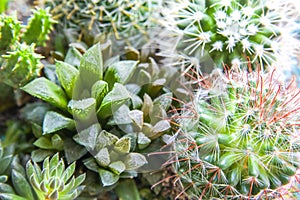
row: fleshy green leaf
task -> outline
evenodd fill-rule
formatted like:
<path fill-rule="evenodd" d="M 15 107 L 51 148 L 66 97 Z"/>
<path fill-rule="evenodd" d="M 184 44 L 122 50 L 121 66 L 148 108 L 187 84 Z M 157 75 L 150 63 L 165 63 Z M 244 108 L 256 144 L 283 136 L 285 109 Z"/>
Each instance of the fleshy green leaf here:
<path fill-rule="evenodd" d="M 99 169 L 99 172 L 102 183 L 104 187 L 106 186 L 110 186 L 114 184 L 119 180 L 119 176 L 107 170 L 101 169 Z"/>
<path fill-rule="evenodd" d="M 0 198 L 3 200 L 29 200 L 26 198 L 24 198 L 14 194 L 8 194 L 2 193 L 4 194 L 0 194 Z"/>
<path fill-rule="evenodd" d="M 53 151 L 52 150 L 38 149 L 37 150 L 33 150 L 31 153 L 31 159 L 35 162 L 39 162 L 43 161 L 46 157 L 52 155 L 53 153 Z"/>
<path fill-rule="evenodd" d="M 151 142 L 151 138 L 150 140 L 147 136 L 146 137 L 144 133 L 140 132 L 138 134 L 138 139 L 137 141 L 139 149 L 143 149 L 147 147 Z"/>
<path fill-rule="evenodd" d="M 130 96 L 125 87 L 122 85 L 118 83 L 116 83 L 113 88 L 104 98 L 98 111 L 97 112 L 98 116 L 102 119 L 104 119 L 112 115 L 113 112 L 115 111 L 130 98 Z"/>
<path fill-rule="evenodd" d="M 80 61 L 82 57 L 82 54 L 74 47 L 70 47 L 65 58 L 64 62 L 76 67 L 80 66 Z"/>
<path fill-rule="evenodd" d="M 171 128 L 170 123 L 166 120 L 162 120 L 160 121 L 154 125 L 154 126 L 151 131 L 151 135 L 148 136 L 152 139 L 154 139 L 158 137 L 163 133 Z"/>
<path fill-rule="evenodd" d="M 66 182 L 69 180 L 75 171 L 75 162 L 74 162 L 70 165 L 69 165 L 63 173 L 62 176 L 63 181 Z"/>
<path fill-rule="evenodd" d="M 29 83 L 23 87 L 22 88 L 23 90 L 31 95 L 47 102 L 51 104 L 64 110 L 68 109 L 67 108 L 68 101 L 66 96 L 62 88 L 43 77 L 34 80 Z"/>
<path fill-rule="evenodd" d="M 14 170 L 12 170 L 12 179 L 13 185 L 17 193 L 22 196 L 27 198 L 28 199 L 34 199 L 34 198 L 30 185 L 27 181 L 25 177 L 20 173 Z"/>
<path fill-rule="evenodd" d="M 102 130 L 98 136 L 97 139 L 96 146 L 96 150 L 98 150 L 98 151 L 103 148 L 106 147 L 110 146 L 116 143 L 119 139 L 118 137 L 104 130 Z"/>
<path fill-rule="evenodd" d="M 173 97 L 171 92 L 164 94 L 155 99 L 153 102 L 155 104 L 161 105 L 164 110 L 168 110 L 171 105 L 172 101 L 172 97 Z"/>
<path fill-rule="evenodd" d="M 133 110 L 128 113 L 128 114 L 131 119 L 136 126 L 141 130 L 144 122 L 143 116 L 143 112 L 138 110 Z"/>
<path fill-rule="evenodd" d="M 68 105 L 68 107 L 71 111 L 73 115 L 76 120 L 85 121 L 90 120 L 95 114 L 96 116 L 96 100 L 93 98 L 85 98 L 87 99 L 77 100 L 71 100 Z"/>
<path fill-rule="evenodd" d="M 65 156 L 66 158 L 68 163 L 71 163 L 77 160 L 83 156 L 87 153 L 87 149 L 84 147 L 76 143 L 70 138 L 65 138 L 64 141 L 64 148 Z"/>
<path fill-rule="evenodd" d="M 84 146 L 90 151 L 90 150 L 94 150 L 96 143 L 98 135 L 100 132 L 101 128 L 99 124 L 100 123 L 95 123 L 97 124 L 94 124 L 89 127 L 88 128 L 81 131 L 76 135 L 73 138 L 77 143 Z"/>
<path fill-rule="evenodd" d="M 9 155 L 7 156 L 6 156 L 0 159 L 1 162 L 0 167 L 0 174 L 3 174 L 10 165 L 12 161 L 13 157 L 13 155 Z"/>
<path fill-rule="evenodd" d="M 128 137 L 122 137 L 122 138 L 118 140 L 115 144 L 114 148 L 117 152 L 122 153 L 129 153 L 131 144 L 130 143 L 130 138 Z"/>
<path fill-rule="evenodd" d="M 33 143 L 33 144 L 38 147 L 42 149 L 52 149 L 52 146 L 51 139 L 47 137 L 43 136 L 39 138 Z"/>
<path fill-rule="evenodd" d="M 130 154 L 126 155 L 125 160 L 126 170 L 134 170 L 146 164 L 147 162 L 146 157 L 138 153 L 128 153 Z"/>
<path fill-rule="evenodd" d="M 59 61 L 56 61 L 56 72 L 60 83 L 64 89 L 69 99 L 72 99 L 73 90 L 75 85 L 75 82 L 79 74 L 79 71 L 73 66 L 67 63 Z"/>
<path fill-rule="evenodd" d="M 120 61 L 113 64 L 108 68 L 105 74 L 104 80 L 108 83 L 109 83 L 109 88 L 112 88 L 115 82 L 121 83 L 122 84 L 126 84 L 132 76 L 134 73 L 138 63 L 138 61 L 134 61 L 126 60 L 124 61 Z"/>
<path fill-rule="evenodd" d="M 0 194 L 4 193 L 8 193 L 13 194 L 14 192 L 13 188 L 9 185 L 4 183 L 1 183 L 0 181 Z M 1 194 L 0 196 L 1 198 Z"/>
<path fill-rule="evenodd" d="M 88 49 L 81 59 L 79 70 L 81 80 L 83 84 L 86 89 L 91 89 L 91 87 L 96 81 L 104 79 L 103 78 L 103 64 L 100 43 L 98 43 L 89 49 Z"/>
<path fill-rule="evenodd" d="M 99 108 L 99 106 L 100 106 L 103 99 L 108 92 L 109 90 L 107 82 L 100 80 L 101 81 L 97 81 L 92 87 L 91 97 L 95 98 L 96 100 L 96 107 Z"/>
<path fill-rule="evenodd" d="M 64 141 L 63 140 L 60 136 L 61 135 L 55 134 L 51 137 L 51 143 L 53 148 L 57 150 L 63 150 L 64 145 Z"/>
<path fill-rule="evenodd" d="M 110 170 L 114 172 L 114 173 L 120 175 L 124 170 L 125 172 L 126 167 L 124 163 L 121 161 L 115 161 L 117 162 L 113 162 L 108 166 Z"/>
<path fill-rule="evenodd" d="M 71 129 L 75 128 L 75 124 L 73 120 L 62 115 L 62 114 L 52 111 L 48 111 L 45 116 L 43 123 L 43 135 L 55 132 L 65 128 L 70 129 Z"/>
<path fill-rule="evenodd" d="M 100 150 L 95 156 L 95 158 L 98 164 L 104 167 L 108 166 L 110 163 L 110 156 L 107 148 L 104 148 Z"/>

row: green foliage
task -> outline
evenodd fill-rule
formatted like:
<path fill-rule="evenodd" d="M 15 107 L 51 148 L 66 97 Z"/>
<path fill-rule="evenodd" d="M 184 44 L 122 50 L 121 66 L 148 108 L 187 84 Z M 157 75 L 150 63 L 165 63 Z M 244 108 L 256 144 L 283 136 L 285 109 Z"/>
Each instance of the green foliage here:
<path fill-rule="evenodd" d="M 189 111 L 182 113 L 179 123 L 181 135 L 174 146 L 177 158 L 175 166 L 177 175 L 184 187 L 184 191 L 192 198 L 254 198 L 272 198 L 280 196 L 280 187 L 288 183 L 290 177 L 294 175 L 300 164 L 297 156 L 300 150 L 298 132 L 299 125 L 297 121 L 299 117 L 299 89 L 293 86 L 293 81 L 286 85 L 280 83 L 278 74 L 274 71 L 265 73 L 254 71 L 250 73 L 242 71 L 226 71 L 226 75 L 220 74 L 213 79 L 207 79 L 200 91 L 195 94 L 194 106 L 186 105 Z"/>

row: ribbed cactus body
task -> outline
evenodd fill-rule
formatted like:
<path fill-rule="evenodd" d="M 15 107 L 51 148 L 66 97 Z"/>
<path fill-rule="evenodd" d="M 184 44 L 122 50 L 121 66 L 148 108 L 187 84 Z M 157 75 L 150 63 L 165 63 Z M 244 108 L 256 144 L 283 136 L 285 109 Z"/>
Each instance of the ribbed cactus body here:
<path fill-rule="evenodd" d="M 154 8 L 157 4 L 157 1 L 139 0 L 135 1 L 129 0 L 91 0 L 83 1 L 79 0 L 69 1 L 56 0 L 54 1 L 46 1 L 46 6 L 51 6 L 51 12 L 56 20 L 57 19 L 64 23 L 66 27 L 76 29 L 80 33 L 86 35 L 91 35 L 95 37 L 99 34 L 108 34 L 112 33 L 118 39 L 122 39 L 130 37 L 139 33 L 146 34 L 146 29 L 151 26 L 151 19 L 154 13 Z"/>
<path fill-rule="evenodd" d="M 4 78 L 3 79 L 3 82 L 10 86 L 15 88 L 20 87 L 39 75 L 41 70 L 43 66 L 40 60 L 43 56 L 36 54 L 34 50 L 35 46 L 33 43 L 30 47 L 24 43 L 23 44 L 19 44 L 17 45 L 15 50 L 10 52 L 6 55 L 3 56 L 4 60 L 4 61 L 1 68 L 1 73 L 0 77 Z"/>
<path fill-rule="evenodd" d="M 179 123 L 182 136 L 175 144 L 175 148 L 177 160 L 175 165 L 177 169 L 178 179 L 183 185 L 185 192 L 193 198 L 203 198 L 212 197 L 221 198 L 260 199 L 270 197 L 277 197 L 281 194 L 275 190 L 288 182 L 290 177 L 294 175 L 299 167 L 299 154 L 300 146 L 298 133 L 299 105 L 299 91 L 292 82 L 288 84 L 282 83 L 274 71 L 265 74 L 258 72 L 243 72 L 237 73 L 230 71 L 224 75 L 220 75 L 216 80 L 206 80 L 202 86 L 206 89 L 201 89 L 197 92 L 192 106 L 187 105 L 188 112 L 183 113 Z"/>
<path fill-rule="evenodd" d="M 19 21 L 17 20 L 16 16 L 12 16 L 0 15 L 0 52 L 4 51 L 8 48 L 16 41 L 21 30 L 21 25 Z"/>

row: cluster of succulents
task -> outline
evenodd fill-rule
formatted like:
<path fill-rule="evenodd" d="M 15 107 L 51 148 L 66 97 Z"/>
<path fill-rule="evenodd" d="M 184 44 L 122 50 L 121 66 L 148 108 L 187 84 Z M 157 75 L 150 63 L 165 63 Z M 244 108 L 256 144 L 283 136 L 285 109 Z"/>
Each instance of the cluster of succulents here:
<path fill-rule="evenodd" d="M 287 81 L 282 72 L 297 67 L 290 62 L 299 56 L 300 49 L 294 1 L 272 0 L 205 0 L 140 0 L 136 1 L 126 0 L 43 0 L 34 2 L 42 8 L 35 8 L 28 20 L 19 21 L 16 15 L 0 14 L 0 91 L 0 200 L 45 199 L 65 200 L 106 199 L 259 199 L 296 198 L 300 180 L 300 141 L 299 137 L 300 93 L 295 77 Z M 15 107 L 15 99 L 20 107 Z"/>
<path fill-rule="evenodd" d="M 173 95 L 185 95 L 179 92 L 180 86 L 178 82 L 175 88 L 176 69 L 172 68 L 163 68 L 152 58 L 146 55 L 141 55 L 138 51 L 133 49 L 128 51 L 121 60 L 115 57 L 110 58 L 104 61 L 102 55 L 107 50 L 102 48 L 98 43 L 82 54 L 74 48 L 70 49 L 64 61 L 56 61 L 55 75 L 58 79 L 51 80 L 44 77 L 37 78 L 25 85 L 22 90 L 50 104 L 54 108 L 46 108 L 40 112 L 43 116 L 41 121 L 34 122 L 31 112 L 26 115 L 31 115 L 31 120 L 43 133 L 36 135 L 38 139 L 33 143 L 38 149 L 32 152 L 33 159 L 39 161 L 57 151 L 64 151 L 69 162 L 79 159 L 88 154 L 88 158 L 82 161 L 87 168 L 99 174 L 102 185 L 107 186 L 115 184 L 121 177 L 135 176 L 140 167 L 148 163 L 148 168 L 155 169 L 160 167 L 156 165 L 151 166 L 151 162 L 146 159 L 146 154 L 156 150 L 155 145 L 162 145 L 161 136 L 170 132 L 171 128 L 167 111 L 171 108 Z M 74 146 L 71 147 L 65 144 L 68 136 L 73 137 Z M 72 148 L 77 145 L 80 150 L 76 155 L 71 155 Z"/>
<path fill-rule="evenodd" d="M 251 72 L 235 72 L 231 70 L 217 76 L 213 80 L 210 76 L 202 82 L 202 87 L 196 92 L 194 101 L 186 105 L 186 110 L 177 121 L 180 125 L 179 139 L 174 143 L 175 155 L 172 159 L 178 161 L 174 164 L 177 170 L 176 180 L 181 182 L 184 188 L 182 193 L 187 193 L 192 198 L 206 198 L 210 197 L 235 199 L 240 198 L 260 199 L 274 197 L 280 197 L 280 192 L 276 193 L 278 188 L 288 183 L 290 177 L 295 175 L 300 163 L 298 155 L 300 150 L 298 133 L 299 125 L 297 121 L 299 117 L 299 90 L 295 85 L 294 80 L 286 84 L 279 79 L 278 73 L 272 71 L 265 73 L 255 71 Z"/>

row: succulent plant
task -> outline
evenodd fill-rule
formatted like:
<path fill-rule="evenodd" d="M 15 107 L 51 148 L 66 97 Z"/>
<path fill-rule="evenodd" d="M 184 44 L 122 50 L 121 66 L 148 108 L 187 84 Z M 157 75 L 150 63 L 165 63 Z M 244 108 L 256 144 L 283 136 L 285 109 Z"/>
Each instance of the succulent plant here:
<path fill-rule="evenodd" d="M 0 17 L 0 41 L 0 49 L 1 53 L 6 50 L 13 44 L 17 41 L 18 41 L 21 29 L 21 24 L 18 20 L 16 16 L 16 14 L 12 16 L 4 15 L 6 14 L 1 14 Z"/>
<path fill-rule="evenodd" d="M 15 88 L 22 86 L 27 83 L 35 77 L 40 75 L 40 71 L 43 65 L 41 64 L 40 59 L 43 57 L 35 53 L 35 45 L 45 45 L 45 41 L 48 39 L 48 35 L 52 29 L 54 21 L 51 17 L 48 10 L 36 9 L 33 13 L 26 27 L 17 20 L 16 16 L 8 16 L 4 14 L 0 15 L 0 37 L 1 41 L 0 43 L 1 59 L 0 57 L 1 70 L 2 72 L 0 76 L 3 82 L 8 85 Z"/>
<path fill-rule="evenodd" d="M 206 1 L 194 0 L 180 0 L 170 3 L 171 7 L 170 17 L 169 15 L 171 25 L 175 23 L 177 26 L 177 31 L 182 34 L 184 39 L 177 47 L 183 50 L 190 55 L 210 56 L 219 68 L 224 64 L 242 66 L 241 63 L 247 63 L 249 58 L 252 63 L 259 62 L 260 66 L 265 68 L 272 65 L 282 53 L 287 54 L 287 52 L 282 52 L 279 43 L 283 36 L 280 34 L 289 28 L 282 25 L 284 20 L 272 7 L 271 4 L 264 0 L 256 1 L 244 1 L 228 0 L 216 1 L 210 0 Z"/>
<path fill-rule="evenodd" d="M 29 46 L 24 43 L 20 44 L 17 44 L 15 49 L 7 54 L 2 56 L 3 58 L 3 62 L 1 68 L 1 73 L 0 77 L 2 78 L 3 82 L 12 87 L 17 88 L 27 83 L 31 80 L 40 75 L 40 72 L 43 66 L 39 59 L 44 58 L 40 55 L 35 53 L 35 45 L 33 44 Z"/>
<path fill-rule="evenodd" d="M 58 152 L 51 159 L 48 157 L 44 160 L 42 169 L 35 163 L 29 161 L 26 166 L 26 170 L 27 176 L 37 196 L 37 199 L 55 199 L 59 200 L 60 199 L 74 199 L 81 193 L 85 186 L 81 186 L 81 185 L 85 178 L 85 174 L 82 174 L 75 178 L 73 175 L 75 171 L 75 161 L 66 168 L 63 160 L 59 158 Z"/>
<path fill-rule="evenodd" d="M 63 129 L 69 129 L 75 138 L 77 137 L 76 141 L 86 150 L 77 159 L 86 154 L 88 149 L 93 154 L 103 170 L 98 169 L 104 185 L 109 185 L 104 179 L 110 174 L 118 178 L 118 173 L 114 174 L 106 170 L 111 163 L 111 170 L 116 160 L 117 165 L 121 164 L 120 175 L 127 167 L 130 171 L 145 164 L 145 156 L 134 153 L 129 153 L 130 147 L 130 138 L 120 135 L 117 136 L 105 131 L 106 123 L 109 117 L 113 115 L 115 111 L 130 99 L 129 92 L 123 84 L 129 79 L 137 65 L 137 61 L 120 61 L 111 65 L 105 70 L 101 55 L 101 49 L 99 43 L 88 50 L 80 59 L 80 64 L 78 68 L 65 62 L 58 61 L 56 64 L 56 73 L 61 86 L 43 77 L 34 80 L 22 88 L 26 92 L 51 104 L 59 109 L 58 111 L 51 110 L 47 111 L 43 120 L 42 129 L 43 135 L 34 143 L 39 144 L 38 140 L 45 141 L 46 136 L 49 142 L 40 143 L 45 148 L 51 144 L 52 139 L 56 134 L 58 138 L 63 138 L 67 136 L 59 132 Z M 126 168 L 124 163 L 117 161 L 122 161 L 125 157 L 129 159 Z M 106 162 L 99 161 L 104 156 L 104 152 L 107 157 Z M 94 124 L 102 125 L 95 129 Z M 129 161 L 133 163 L 134 167 L 128 164 Z M 108 153 L 115 154 L 114 158 Z M 117 156 L 117 152 L 124 156 Z M 104 141 L 105 135 L 108 138 Z M 134 161 L 131 159 L 138 159 Z M 78 130 L 79 134 L 76 134 Z M 93 139 L 100 138 L 97 140 Z"/>
<path fill-rule="evenodd" d="M 70 200 L 75 198 L 81 193 L 85 186 L 81 186 L 81 185 L 85 178 L 85 174 L 82 174 L 75 178 L 73 175 L 75 171 L 75 163 L 73 163 L 66 168 L 63 160 L 59 158 L 58 153 L 51 158 L 48 157 L 44 160 L 42 168 L 35 162 L 28 161 L 26 167 L 26 171 L 19 163 L 19 159 L 11 157 L 12 163 L 11 165 L 12 169 L 11 174 L 12 188 L 9 184 L 5 183 L 7 180 L 7 176 L 0 176 L 1 178 L 0 183 L 1 187 L 0 192 L 0 199 L 6 200 L 10 199 L 23 200 L 27 199 L 38 200 L 52 199 L 56 200 L 63 199 L 68 199 Z M 28 178 L 29 179 L 25 178 L 27 173 Z M 10 166 L 10 161 L 7 165 Z"/>
<path fill-rule="evenodd" d="M 288 183 L 290 177 L 294 175 L 299 167 L 299 138 L 298 134 L 299 128 L 298 120 L 299 116 L 299 91 L 293 80 L 286 84 L 280 80 L 280 76 L 274 71 L 267 72 L 253 71 L 249 72 L 243 71 L 225 70 L 225 74 L 219 72 L 210 77 L 203 79 L 193 101 L 185 106 L 186 111 L 180 114 L 177 121 L 179 125 L 178 137 L 174 143 L 175 156 L 169 161 L 175 165 L 176 173 L 175 182 L 181 182 L 183 189 L 180 195 L 185 194 L 192 199 L 218 198 L 233 199 L 259 199 L 280 197 L 279 188 Z"/>
<path fill-rule="evenodd" d="M 48 154 L 52 154 L 54 150 L 67 152 L 66 157 L 69 162 L 80 158 L 89 151 L 89 158 L 84 160 L 84 164 L 91 170 L 99 173 L 103 186 L 114 185 L 120 178 L 136 176 L 136 172 L 148 162 L 144 155 L 157 150 L 156 145 L 164 145 L 160 138 L 172 129 L 167 119 L 168 115 L 167 111 L 172 107 L 173 94 L 180 94 L 179 85 L 171 81 L 176 75 L 176 69 L 159 67 L 153 58 L 141 55 L 135 50 L 128 51 L 122 58 L 112 57 L 103 62 L 100 44 L 96 44 L 82 55 L 74 48 L 70 49 L 64 62 L 56 61 L 56 73 L 59 83 L 55 79 L 37 78 L 21 88 L 26 92 L 51 104 L 55 109 L 46 109 L 43 113 L 42 121 L 39 126 L 42 134 L 37 135 L 38 139 L 34 144 L 40 148 L 31 155 L 39 160 Z M 74 151 L 70 149 L 77 145 L 80 150 L 76 157 L 68 155 Z M 73 146 L 66 146 L 69 142 L 73 142 Z M 73 137 L 73 141 L 68 140 L 69 136 Z M 157 164 L 152 169 L 160 168 Z M 55 145 L 53 141 L 60 143 Z"/>
<path fill-rule="evenodd" d="M 53 1 L 45 0 L 45 6 L 49 6 L 54 17 L 54 19 L 58 20 L 64 24 L 64 28 L 67 33 L 67 39 L 71 38 L 70 36 L 76 35 L 77 39 L 85 41 L 88 45 L 92 45 L 97 37 L 106 35 L 113 35 L 114 40 L 119 39 L 127 40 L 135 35 L 140 35 L 131 42 L 137 42 L 141 37 L 141 35 L 147 35 L 147 30 L 153 26 L 154 22 L 153 16 L 156 14 L 157 8 L 160 2 L 155 0 L 150 1 L 146 0 L 131 1 L 129 0 L 91 0 L 83 1 L 77 0 L 71 1 L 57 0 Z"/>

